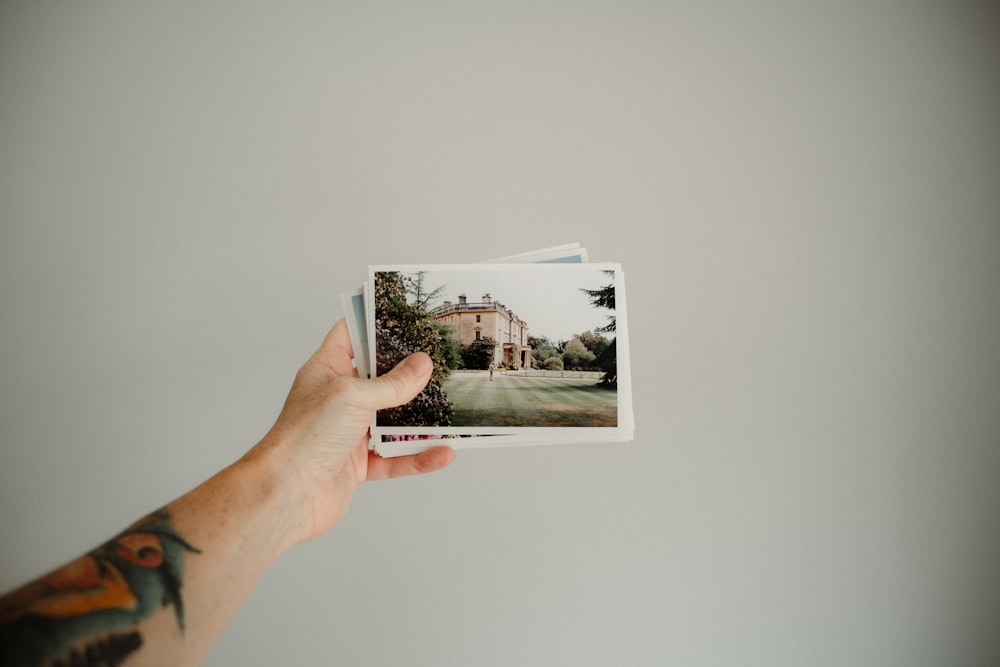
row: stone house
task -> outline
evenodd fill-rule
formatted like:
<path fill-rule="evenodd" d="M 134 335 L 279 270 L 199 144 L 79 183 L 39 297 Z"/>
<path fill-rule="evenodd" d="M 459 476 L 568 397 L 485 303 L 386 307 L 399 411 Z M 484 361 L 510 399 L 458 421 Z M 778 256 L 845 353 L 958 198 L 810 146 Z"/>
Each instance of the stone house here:
<path fill-rule="evenodd" d="M 495 300 L 487 292 L 480 302 L 469 302 L 464 294 L 458 296 L 458 304 L 447 301 L 430 312 L 436 321 L 449 325 L 454 330 L 456 339 L 464 346 L 481 339 L 489 337 L 496 341 L 493 360 L 494 366 L 499 367 L 503 364 L 512 369 L 531 368 L 531 350 L 528 344 L 528 325 L 506 306 Z"/>

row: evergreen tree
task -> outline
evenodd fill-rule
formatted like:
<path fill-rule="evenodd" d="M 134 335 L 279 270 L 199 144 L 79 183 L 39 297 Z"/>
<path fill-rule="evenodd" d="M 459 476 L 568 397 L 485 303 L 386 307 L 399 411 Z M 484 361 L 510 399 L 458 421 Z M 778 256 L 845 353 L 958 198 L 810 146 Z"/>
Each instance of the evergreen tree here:
<path fill-rule="evenodd" d="M 616 337 L 597 357 L 595 363 L 604 373 L 600 384 L 613 387 L 617 387 L 617 364 Z M 615 284 L 613 279 L 611 283 L 595 290 L 582 289 L 590 297 L 591 303 L 596 307 L 609 309 L 613 311 L 615 307 Z M 616 332 L 616 317 L 611 315 L 607 324 L 596 329 L 595 332 Z M 606 274 L 614 277 L 614 271 L 608 270 Z"/>
<path fill-rule="evenodd" d="M 447 285 L 441 285 L 431 290 L 426 287 L 425 283 L 426 271 L 419 271 L 407 279 L 407 292 L 411 297 L 411 303 L 418 308 L 425 311 L 431 310 L 434 302 L 441 294 L 445 289 Z"/>
<path fill-rule="evenodd" d="M 583 289 L 581 290 L 589 296 L 593 306 L 611 310 L 615 310 L 615 285 L 613 280 L 611 283 L 595 290 Z M 614 332 L 616 329 L 616 319 L 614 315 L 611 315 L 607 324 L 594 330 L 597 332 Z M 606 274 L 614 277 L 614 270 L 607 270 Z"/>

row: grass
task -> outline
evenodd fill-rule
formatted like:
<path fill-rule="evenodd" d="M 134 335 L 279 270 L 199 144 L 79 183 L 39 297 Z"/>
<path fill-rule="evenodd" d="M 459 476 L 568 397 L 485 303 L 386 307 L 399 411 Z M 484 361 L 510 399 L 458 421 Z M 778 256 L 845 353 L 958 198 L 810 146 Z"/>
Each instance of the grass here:
<path fill-rule="evenodd" d="M 496 372 L 491 383 L 487 373 L 453 373 L 444 384 L 445 391 L 454 408 L 453 426 L 522 426 L 545 427 L 612 427 L 617 425 L 617 390 L 597 386 L 596 380 L 514 377 Z"/>

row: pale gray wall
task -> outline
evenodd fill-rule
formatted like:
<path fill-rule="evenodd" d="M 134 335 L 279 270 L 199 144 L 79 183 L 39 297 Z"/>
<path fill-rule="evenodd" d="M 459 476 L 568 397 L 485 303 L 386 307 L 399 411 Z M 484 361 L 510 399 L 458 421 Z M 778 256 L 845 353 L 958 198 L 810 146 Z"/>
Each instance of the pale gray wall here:
<path fill-rule="evenodd" d="M 1000 20 L 995 3 L 945 2 L 276 3 L 2 3 L 0 19 L 0 587 L 6 588 L 55 566 L 204 479 L 255 442 L 274 418 L 295 370 L 340 315 L 338 291 L 359 286 L 369 263 L 474 261 L 572 240 L 587 244 L 594 260 L 623 261 L 629 279 L 637 436 L 634 444 L 467 452 L 442 475 L 362 488 L 346 521 L 325 537 L 291 552 L 265 578 L 208 661 L 213 665 L 347 665 L 993 665 L 1000 657 L 1000 451 L 1000 122 Z"/>

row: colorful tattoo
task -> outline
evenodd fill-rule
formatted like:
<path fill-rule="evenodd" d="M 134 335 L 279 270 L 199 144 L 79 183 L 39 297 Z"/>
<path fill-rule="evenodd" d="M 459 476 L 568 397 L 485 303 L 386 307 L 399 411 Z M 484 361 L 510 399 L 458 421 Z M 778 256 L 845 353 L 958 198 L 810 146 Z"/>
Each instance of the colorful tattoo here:
<path fill-rule="evenodd" d="M 185 552 L 201 553 L 183 539 L 172 527 L 169 511 L 164 508 L 144 518 L 108 542 L 80 558 L 0 599 L 0 665 L 22 667 L 47 664 L 80 667 L 117 665 L 142 645 L 142 638 L 134 626 L 161 607 L 173 606 L 178 627 L 184 631 L 184 610 L 180 592 L 183 576 L 182 562 Z"/>

